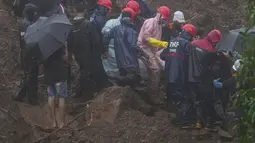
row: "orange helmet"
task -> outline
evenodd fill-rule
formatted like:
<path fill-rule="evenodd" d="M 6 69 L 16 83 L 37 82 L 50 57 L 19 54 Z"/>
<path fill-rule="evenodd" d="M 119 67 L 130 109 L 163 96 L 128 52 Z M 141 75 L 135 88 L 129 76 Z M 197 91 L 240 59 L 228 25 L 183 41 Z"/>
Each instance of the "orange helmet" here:
<path fill-rule="evenodd" d="M 158 8 L 157 11 L 162 15 L 165 20 L 169 20 L 170 18 L 171 11 L 170 10 L 167 6 L 162 6 Z"/>
<path fill-rule="evenodd" d="M 140 7 L 139 3 L 133 0 L 129 1 L 126 5 L 127 9 L 128 8 L 134 9 L 133 10 L 136 14 L 140 14 L 141 13 L 140 8 Z"/>
<path fill-rule="evenodd" d="M 108 9 L 112 9 L 112 4 L 111 0 L 100 0 L 96 3 L 99 5 L 101 5 L 108 8 Z"/>
<path fill-rule="evenodd" d="M 181 28 L 184 30 L 194 37 L 197 35 L 197 29 L 194 25 L 190 24 L 186 24 Z"/>
<path fill-rule="evenodd" d="M 131 16 L 132 21 L 134 21 L 136 13 L 135 13 L 133 9 L 127 7 L 123 9 L 122 8 L 122 12 L 128 12 L 132 15 Z"/>

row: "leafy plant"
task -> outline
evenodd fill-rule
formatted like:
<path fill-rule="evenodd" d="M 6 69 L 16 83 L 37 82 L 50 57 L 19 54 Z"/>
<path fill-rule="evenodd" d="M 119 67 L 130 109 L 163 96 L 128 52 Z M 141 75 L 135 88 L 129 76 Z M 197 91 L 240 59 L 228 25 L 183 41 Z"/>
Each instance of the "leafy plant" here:
<path fill-rule="evenodd" d="M 251 143 L 254 141 L 255 135 L 255 41 L 254 37 L 250 36 L 249 36 L 246 31 L 245 37 L 246 35 L 246 42 L 248 43 L 248 47 L 244 52 L 242 56 L 243 61 L 242 62 L 242 67 L 240 72 L 240 76 L 238 78 L 238 86 L 243 85 L 242 89 L 239 93 L 235 95 L 235 106 L 241 109 L 245 112 L 245 116 L 242 117 L 238 126 L 238 130 L 239 140 L 242 143 Z M 255 1 L 253 0 L 246 0 L 247 4 L 247 25 L 248 29 L 246 30 L 248 31 L 249 28 L 255 27 Z"/>

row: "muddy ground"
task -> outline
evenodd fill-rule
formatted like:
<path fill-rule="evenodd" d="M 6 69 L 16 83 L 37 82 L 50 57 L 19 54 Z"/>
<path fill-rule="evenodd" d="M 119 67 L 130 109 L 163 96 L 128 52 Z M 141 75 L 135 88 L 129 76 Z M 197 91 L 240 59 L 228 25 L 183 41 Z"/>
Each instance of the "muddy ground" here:
<path fill-rule="evenodd" d="M 44 142 L 73 143 L 94 142 L 96 143 L 101 142 L 109 143 L 114 142 L 147 142 L 152 143 L 156 142 L 173 143 L 199 142 L 210 143 L 221 142 L 216 134 L 200 141 L 198 141 L 193 131 L 182 131 L 172 125 L 169 119 L 169 114 L 165 111 L 160 109 L 152 116 L 147 116 L 138 111 L 130 109 L 125 109 L 117 118 L 113 124 L 109 123 L 102 123 L 101 125 L 85 127 L 84 116 L 77 120 L 69 126 L 53 135 L 48 139 L 41 141 Z M 4 4 L 0 3 L 0 66 L 1 70 L 0 79 L 0 142 L 7 143 L 26 143 L 34 141 L 48 134 L 39 130 L 31 123 L 26 122 L 27 120 L 21 114 L 20 107 L 24 107 L 19 103 L 12 101 L 11 96 L 15 94 L 22 73 L 19 66 L 18 61 L 19 46 L 18 39 L 18 33 L 17 29 L 19 21 L 12 16 L 11 16 Z M 181 10 L 185 13 L 186 19 L 190 19 L 192 23 L 204 29 L 204 35 L 212 29 L 217 28 L 225 32 L 229 29 L 238 28 L 245 24 L 244 9 L 243 3 L 238 0 L 177 0 L 154 0 L 150 3 L 153 8 L 165 4 L 170 7 L 172 11 Z M 46 103 L 45 101 L 46 95 L 45 87 L 40 83 L 40 91 L 39 93 L 41 105 L 37 108 L 43 107 Z M 38 121 L 43 114 L 35 110 L 28 110 L 27 114 L 37 115 Z M 75 116 L 82 112 L 85 107 L 82 107 L 76 114 L 68 115 L 71 119 Z"/>

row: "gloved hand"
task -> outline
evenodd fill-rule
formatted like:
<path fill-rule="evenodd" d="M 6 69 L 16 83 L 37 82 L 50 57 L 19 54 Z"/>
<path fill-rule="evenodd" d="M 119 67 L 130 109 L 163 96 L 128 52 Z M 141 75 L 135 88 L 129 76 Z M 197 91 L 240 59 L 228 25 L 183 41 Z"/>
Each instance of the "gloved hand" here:
<path fill-rule="evenodd" d="M 167 49 L 168 43 L 169 42 L 162 41 L 161 46 L 161 47 L 165 49 L 166 47 Z"/>
<path fill-rule="evenodd" d="M 168 44 L 168 42 L 158 40 L 154 38 L 149 38 L 149 42 L 150 46 L 157 47 L 155 48 L 159 47 L 163 48 L 167 48 Z"/>
<path fill-rule="evenodd" d="M 217 88 L 222 88 L 222 82 L 219 82 L 219 79 L 215 79 L 217 80 L 213 80 L 214 87 Z"/>

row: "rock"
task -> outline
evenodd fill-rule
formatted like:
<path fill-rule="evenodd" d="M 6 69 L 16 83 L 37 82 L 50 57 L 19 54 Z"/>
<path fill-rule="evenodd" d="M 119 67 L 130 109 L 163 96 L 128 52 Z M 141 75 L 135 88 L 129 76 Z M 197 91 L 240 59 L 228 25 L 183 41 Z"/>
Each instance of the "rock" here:
<path fill-rule="evenodd" d="M 72 141 L 70 137 L 68 136 L 64 136 L 62 137 L 58 140 L 53 143 L 71 143 Z"/>
<path fill-rule="evenodd" d="M 86 111 L 85 118 L 89 125 L 90 124 L 96 124 L 104 122 L 113 123 L 120 113 L 122 113 L 124 109 L 130 108 L 138 110 L 146 114 L 150 114 L 154 111 L 152 107 L 144 102 L 140 97 L 140 96 L 134 93 L 130 87 L 124 87 L 114 86 L 105 89 L 101 91 L 91 103 L 87 107 Z"/>
<path fill-rule="evenodd" d="M 209 1 L 213 4 L 215 4 L 220 1 L 218 0 L 211 0 Z"/>
<path fill-rule="evenodd" d="M 51 117 L 50 119 L 48 105 L 46 105 L 42 108 L 37 106 L 34 106 L 26 104 L 19 104 L 20 112 L 25 121 L 30 125 L 34 127 L 36 127 L 41 130 L 47 132 L 51 132 L 51 128 L 52 124 Z M 67 122 L 73 119 L 72 118 L 71 116 L 70 116 L 66 116 L 66 120 Z M 59 114 L 58 110 L 56 110 L 57 118 L 58 121 L 59 119 Z"/>
<path fill-rule="evenodd" d="M 228 134 L 228 132 L 221 129 L 219 129 L 218 134 L 220 136 L 220 140 L 223 141 L 231 141 L 233 139 L 232 134 L 231 136 L 229 132 Z"/>
<path fill-rule="evenodd" d="M 194 136 L 196 140 L 207 140 L 212 138 L 212 136 L 208 131 L 204 129 L 199 129 L 201 130 L 192 130 L 192 135 Z"/>

